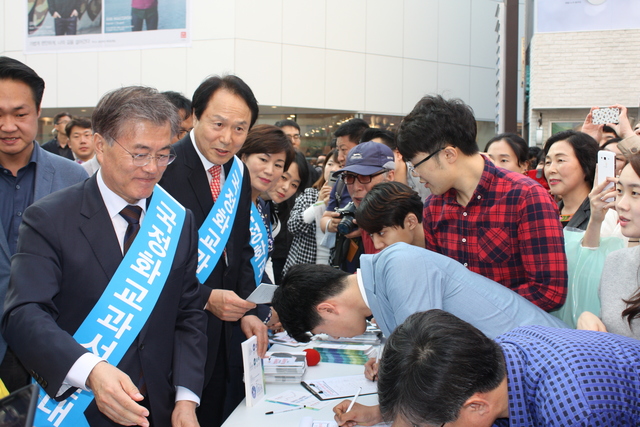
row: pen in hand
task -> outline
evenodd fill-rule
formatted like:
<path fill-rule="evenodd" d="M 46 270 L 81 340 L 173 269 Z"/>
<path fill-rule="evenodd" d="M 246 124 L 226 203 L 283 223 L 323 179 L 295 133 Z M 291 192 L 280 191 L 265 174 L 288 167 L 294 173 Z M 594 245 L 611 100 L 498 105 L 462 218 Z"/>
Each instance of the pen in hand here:
<path fill-rule="evenodd" d="M 362 391 L 362 387 L 359 387 L 353 399 L 348 407 L 347 411 L 346 411 L 347 413 L 351 411 L 358 398 L 361 391 Z"/>

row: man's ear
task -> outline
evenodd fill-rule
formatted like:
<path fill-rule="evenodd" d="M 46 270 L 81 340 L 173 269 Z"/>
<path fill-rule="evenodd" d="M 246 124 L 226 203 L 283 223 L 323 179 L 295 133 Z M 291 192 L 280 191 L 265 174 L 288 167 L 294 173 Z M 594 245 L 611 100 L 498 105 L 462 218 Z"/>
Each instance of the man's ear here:
<path fill-rule="evenodd" d="M 448 146 L 443 150 L 444 152 L 443 156 L 446 162 L 450 164 L 455 163 L 456 160 L 459 155 L 458 150 L 456 147 L 450 146 Z"/>
<path fill-rule="evenodd" d="M 92 137 L 93 137 L 94 146 L 96 154 L 99 163 L 102 163 L 103 159 L 104 151 L 104 146 L 105 142 L 103 137 L 99 134 L 98 133 L 94 133 Z"/>
<path fill-rule="evenodd" d="M 466 417 L 483 417 L 489 415 L 491 412 L 491 402 L 488 401 L 483 394 L 478 393 L 474 393 L 463 405 L 461 409 L 461 413 L 464 412 Z"/>
<path fill-rule="evenodd" d="M 420 225 L 416 216 L 414 213 L 408 213 L 404 221 L 404 228 L 411 230 L 415 229 L 416 226 Z"/>
<path fill-rule="evenodd" d="M 330 315 L 333 314 L 337 314 L 337 308 L 335 304 L 336 303 L 329 302 L 328 300 L 317 305 L 317 310 L 320 315 L 326 314 Z"/>
<path fill-rule="evenodd" d="M 387 181 L 393 181 L 395 176 L 395 170 L 392 169 L 387 172 Z"/>

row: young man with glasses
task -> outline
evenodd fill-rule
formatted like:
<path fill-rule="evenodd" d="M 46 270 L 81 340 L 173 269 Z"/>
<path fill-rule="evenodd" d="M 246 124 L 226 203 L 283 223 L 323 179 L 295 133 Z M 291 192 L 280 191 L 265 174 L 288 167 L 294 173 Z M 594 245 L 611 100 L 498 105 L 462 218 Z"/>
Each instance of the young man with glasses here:
<path fill-rule="evenodd" d="M 480 154 L 476 140 L 476 122 L 471 108 L 459 100 L 446 100 L 440 96 L 426 96 L 416 105 L 411 113 L 403 119 L 398 132 L 397 142 L 400 153 L 413 164 L 409 168 L 432 193 L 425 203 L 423 223 L 427 248 L 455 259 L 471 270 L 510 288 L 546 311 L 557 309 L 564 303 L 567 291 L 567 267 L 562 230 L 558 217 L 557 206 L 542 186 L 524 175 L 498 168 L 487 158 Z"/>
<path fill-rule="evenodd" d="M 340 175 L 345 184 L 354 206 L 357 208 L 367 193 L 378 183 L 393 180 L 395 166 L 393 153 L 390 148 L 380 143 L 369 141 L 357 145 L 349 152 L 345 167 L 335 172 Z M 372 254 L 377 252 L 370 236 L 366 233 L 360 233 L 359 229 L 344 235 L 348 242 L 338 236 L 336 243 L 336 253 L 344 248 L 346 260 L 336 255 L 333 265 L 338 266 L 349 272 L 354 272 L 359 265 L 359 255 L 363 253 Z M 343 216 L 339 213 L 327 210 L 325 216 L 332 217 L 327 225 L 327 231 L 336 232 Z M 353 244 L 358 245 L 356 253 Z"/>

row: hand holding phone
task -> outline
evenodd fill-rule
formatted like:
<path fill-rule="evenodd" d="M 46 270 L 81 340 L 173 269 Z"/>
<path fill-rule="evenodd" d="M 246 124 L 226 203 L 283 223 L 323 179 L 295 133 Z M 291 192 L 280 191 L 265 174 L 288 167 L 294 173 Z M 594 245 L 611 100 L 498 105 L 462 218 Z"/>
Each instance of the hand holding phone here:
<path fill-rule="evenodd" d="M 620 109 L 618 108 L 602 107 L 596 109 L 592 111 L 592 123 L 597 125 L 611 123 L 619 123 Z"/>
<path fill-rule="evenodd" d="M 607 177 L 615 177 L 615 153 L 608 151 L 602 150 L 598 152 L 597 172 L 597 183 L 598 185 L 606 181 Z M 606 191 L 613 188 L 614 184 L 611 182 L 606 186 L 604 191 Z M 607 203 L 611 202 L 615 199 L 610 198 L 606 200 Z"/>

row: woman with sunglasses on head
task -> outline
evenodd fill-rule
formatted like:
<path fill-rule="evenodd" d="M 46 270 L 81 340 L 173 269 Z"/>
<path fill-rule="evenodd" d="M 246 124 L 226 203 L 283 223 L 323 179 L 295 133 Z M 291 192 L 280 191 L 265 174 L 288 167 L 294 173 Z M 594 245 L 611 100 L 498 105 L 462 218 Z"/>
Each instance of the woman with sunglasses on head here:
<path fill-rule="evenodd" d="M 296 198 L 295 203 L 288 221 L 289 232 L 293 235 L 293 241 L 283 271 L 283 276 L 292 265 L 312 263 L 327 264 L 329 258 L 330 248 L 322 245 L 326 232 L 320 228 L 320 219 L 326 208 L 331 190 L 336 181 L 331 179 L 332 173 L 340 168 L 337 161 L 338 151 L 333 149 L 327 155 L 321 176 L 313 185 Z"/>

